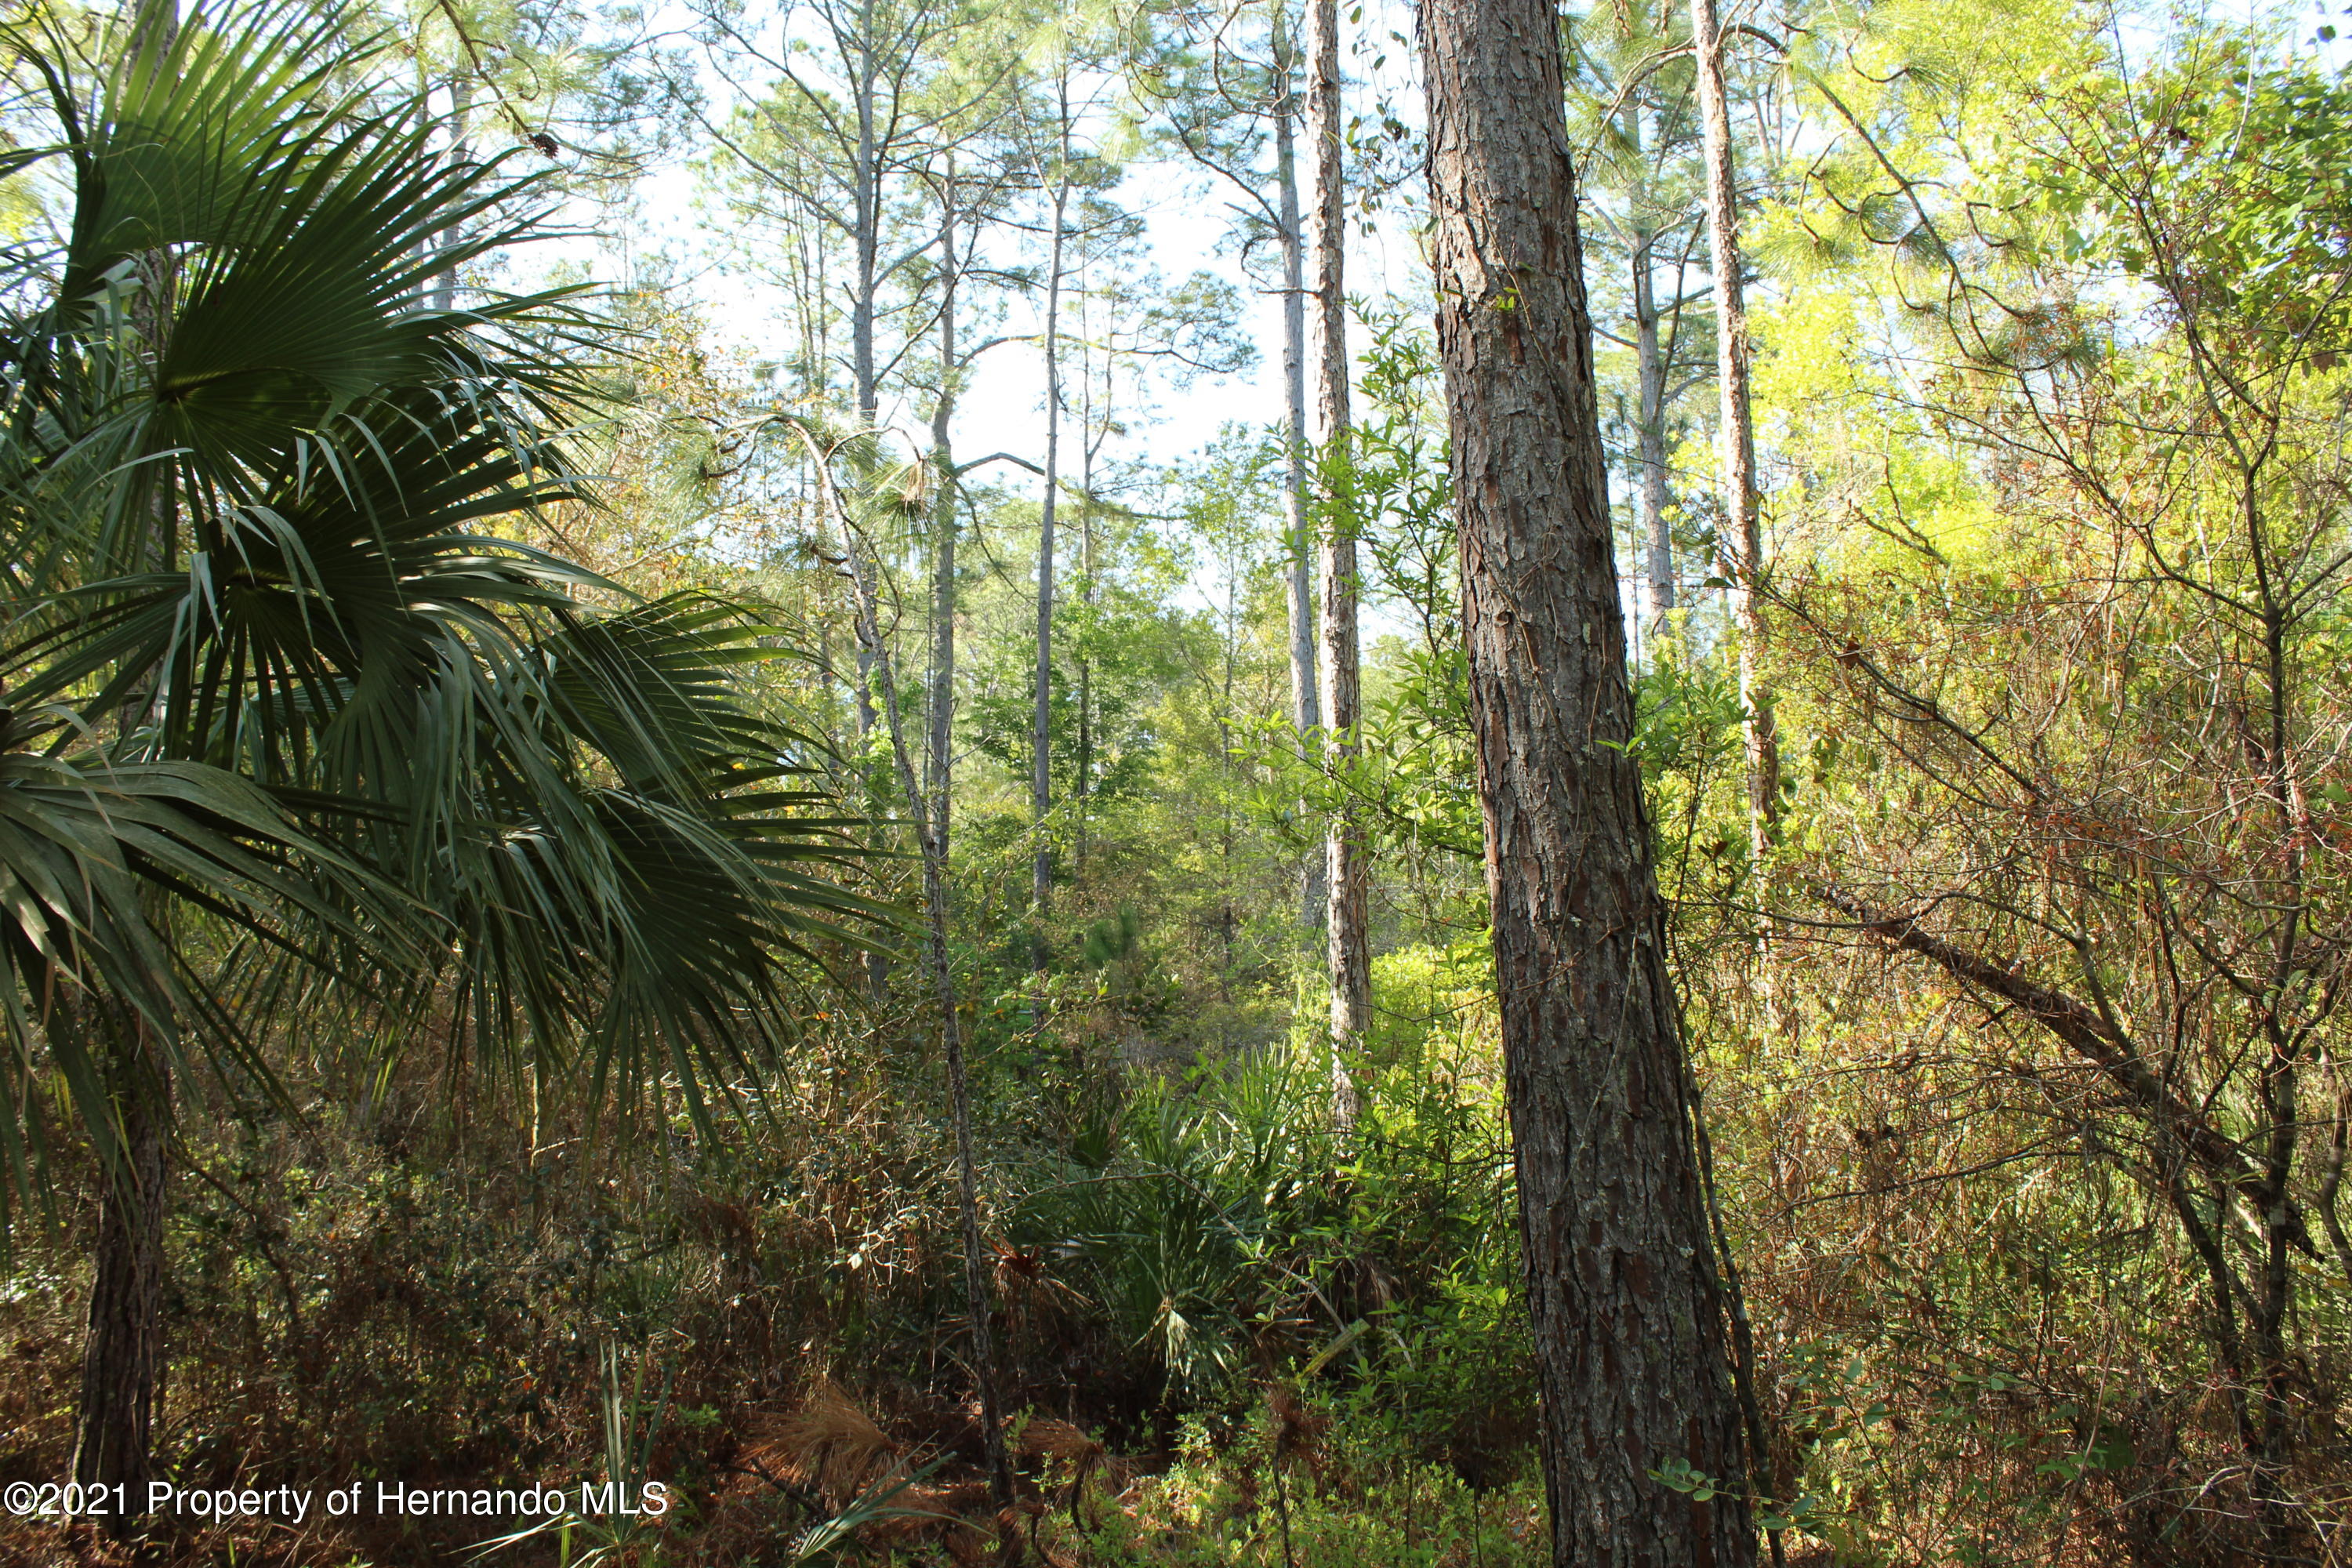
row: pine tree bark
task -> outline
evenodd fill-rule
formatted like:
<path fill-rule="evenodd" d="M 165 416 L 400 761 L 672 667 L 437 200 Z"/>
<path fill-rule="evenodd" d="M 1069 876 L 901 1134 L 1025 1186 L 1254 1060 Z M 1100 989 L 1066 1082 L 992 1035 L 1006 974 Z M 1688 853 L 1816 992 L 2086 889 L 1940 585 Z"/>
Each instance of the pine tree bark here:
<path fill-rule="evenodd" d="M 879 595 L 869 551 L 847 555 L 851 610 L 860 645 L 872 656 L 878 670 L 887 738 L 912 821 L 922 867 L 926 914 L 924 960 L 937 1003 L 956 1151 L 960 1226 L 963 1247 L 963 1285 L 971 1333 L 971 1364 L 979 1397 L 983 1453 L 998 1521 L 999 1561 L 1014 1563 L 1024 1557 L 1016 1528 L 1014 1484 L 1003 1431 L 1003 1403 L 994 1341 L 994 1318 L 979 1217 L 979 1188 L 970 1087 L 952 963 L 947 817 L 934 814 L 918 778 L 899 705 L 894 660 L 880 630 Z M 819 491 L 847 533 L 855 529 L 835 489 L 823 448 L 804 426 L 793 426 L 813 458 Z M 936 781 L 942 808 L 949 794 L 949 780 L 944 771 Z"/>
<path fill-rule="evenodd" d="M 960 390 L 957 298 L 961 262 L 957 251 L 955 160 L 948 158 L 942 196 L 940 309 L 939 326 L 939 384 L 930 423 L 931 467 L 935 489 L 931 496 L 932 573 L 930 618 L 931 646 L 927 698 L 925 788 L 928 808 L 944 863 L 951 804 L 952 734 L 958 601 L 957 474 L 952 457 L 951 428 Z"/>
<path fill-rule="evenodd" d="M 1053 626 L 1060 425 L 1062 398 L 1058 330 L 1069 184 L 1069 114 L 1067 77 L 1062 79 L 1055 184 L 1052 205 L 1044 343 L 1046 426 L 1037 570 L 1034 688 L 1034 692 L 1032 795 L 1034 833 L 1032 902 L 1041 925 L 1032 963 L 1043 970 L 1046 953 L 1042 924 L 1049 910 L 1054 860 L 1049 834 L 1052 791 L 1050 754 Z"/>
<path fill-rule="evenodd" d="M 867 0 L 861 7 L 852 78 L 852 97 L 857 129 L 852 171 L 854 277 L 852 281 L 851 321 L 854 389 L 860 428 L 872 429 L 878 420 L 878 380 L 876 347 L 877 310 L 880 247 L 881 169 L 877 154 L 877 99 L 880 66 L 877 54 L 875 0 Z"/>
<path fill-rule="evenodd" d="M 1640 515 L 1643 548 L 1647 636 L 1659 636 L 1677 601 L 1667 503 L 1669 499 L 1664 412 L 1667 370 L 1662 340 L 1663 313 L 1657 302 L 1654 279 L 1658 229 L 1651 213 L 1652 194 L 1642 165 L 1644 134 L 1642 104 L 1637 94 L 1623 110 L 1622 136 L 1635 171 L 1629 203 L 1632 212 L 1630 281 L 1636 353 L 1636 459 L 1641 479 Z"/>
<path fill-rule="evenodd" d="M 875 0 L 867 0 L 861 9 L 851 93 L 857 128 L 852 171 L 854 268 L 851 329 L 854 390 L 859 428 L 869 432 L 878 426 L 878 376 L 876 350 L 877 311 L 880 247 L 881 163 L 877 150 L 877 97 L 880 70 L 877 53 Z M 855 649 L 854 708 L 856 734 L 862 746 L 875 728 L 874 654 L 862 638 Z M 869 1000 L 879 1006 L 887 1001 L 890 963 L 882 953 L 868 952 L 864 960 Z M 844 550 L 855 558 L 862 542 L 845 531 Z"/>
<path fill-rule="evenodd" d="M 451 139 L 449 156 L 452 168 L 461 169 L 472 162 L 472 151 L 468 136 L 472 95 L 472 79 L 463 61 L 451 75 L 449 89 L 451 109 L 449 123 Z M 442 310 L 455 310 L 458 280 L 454 264 L 437 273 L 431 289 L 432 308 Z M 444 241 L 443 250 L 454 251 L 463 241 L 454 233 Z"/>
<path fill-rule="evenodd" d="M 877 97 L 881 74 L 877 41 L 875 0 L 866 0 L 861 6 L 850 72 L 852 106 L 856 128 L 851 171 L 852 212 L 851 346 L 853 390 L 859 429 L 871 431 L 878 426 L 878 374 L 876 342 L 880 260 L 881 163 L 877 144 Z M 862 743 L 874 729 L 873 656 L 861 640 L 855 651 L 854 708 L 856 736 Z M 887 961 L 870 954 L 866 961 L 870 993 L 880 1001 L 887 987 Z M 845 547 L 855 550 L 856 542 L 845 539 Z"/>
<path fill-rule="evenodd" d="M 1662 314 L 1656 303 L 1654 276 L 1656 233 L 1645 225 L 1636 229 L 1632 280 L 1637 360 L 1637 459 L 1641 476 L 1641 511 L 1646 559 L 1646 600 L 1651 637 L 1660 636 L 1677 603 L 1671 534 L 1664 410 L 1666 373 L 1661 339 Z"/>
<path fill-rule="evenodd" d="M 1728 105 L 1722 68 L 1720 27 L 1715 0 L 1691 0 L 1693 47 L 1702 126 L 1706 201 L 1717 304 L 1722 489 L 1738 641 L 1738 671 L 1745 721 L 1748 797 L 1753 852 L 1759 864 L 1777 822 L 1780 790 L 1778 752 L 1771 695 L 1759 681 L 1754 663 L 1764 635 L 1759 590 L 1763 552 L 1748 380 L 1750 353 L 1745 310 Z"/>
<path fill-rule="evenodd" d="M 1283 268 L 1284 481 L 1283 496 L 1286 577 L 1287 633 L 1292 721 L 1302 744 L 1321 725 L 1313 586 L 1313 530 L 1309 520 L 1305 247 L 1296 152 L 1296 128 L 1300 108 L 1294 84 L 1296 65 L 1289 30 L 1289 0 L 1275 0 L 1273 53 L 1280 85 L 1274 111 L 1278 238 Z M 1300 868 L 1300 928 L 1311 934 L 1327 918 L 1326 856 L 1318 850 L 1305 856 Z"/>
<path fill-rule="evenodd" d="M 1317 373 L 1323 457 L 1318 544 L 1322 713 L 1326 729 L 1326 763 L 1343 771 L 1357 754 L 1360 701 L 1358 625 L 1359 575 L 1351 475 L 1349 363 L 1346 337 L 1344 146 L 1341 121 L 1338 0 L 1308 0 L 1308 115 L 1315 152 Z M 1369 871 L 1360 816 L 1343 801 L 1328 825 L 1325 844 L 1326 921 L 1334 1121 L 1344 1128 L 1354 1123 L 1360 1101 L 1348 1060 L 1360 1050 L 1370 1023 Z"/>
<path fill-rule="evenodd" d="M 1633 728 L 1567 132 L 1557 8 L 1548 0 L 1425 0 L 1422 10 L 1441 356 L 1449 389 L 1465 628 L 1531 1331 L 1539 1370 L 1547 1488 L 1559 1568 L 1741 1568 L 1756 1556 L 1741 1427 L 1695 1149 L 1692 1088 L 1679 1027 L 1638 766 L 1625 747 Z M 1718 1493 L 1703 1503 L 1655 1479 L 1681 1463 L 1713 1479 Z"/>

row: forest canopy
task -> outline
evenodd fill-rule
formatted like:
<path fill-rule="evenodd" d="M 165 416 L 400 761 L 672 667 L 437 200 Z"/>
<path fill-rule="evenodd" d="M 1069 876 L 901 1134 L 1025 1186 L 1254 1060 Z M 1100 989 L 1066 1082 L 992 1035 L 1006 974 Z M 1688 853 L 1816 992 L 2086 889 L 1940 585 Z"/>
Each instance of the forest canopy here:
<path fill-rule="evenodd" d="M 431 0 L 19 1 L 0 19 L 0 1561 L 33 1563 L 1043 1563 L 1063 1568 L 2340 1563 L 2352 1538 L 2352 1237 L 2340 1212 L 2352 1104 L 2338 1001 L 2352 935 L 2352 66 L 2328 12 L 2015 0 L 1443 0 L 1341 6 L 1334 0 Z"/>

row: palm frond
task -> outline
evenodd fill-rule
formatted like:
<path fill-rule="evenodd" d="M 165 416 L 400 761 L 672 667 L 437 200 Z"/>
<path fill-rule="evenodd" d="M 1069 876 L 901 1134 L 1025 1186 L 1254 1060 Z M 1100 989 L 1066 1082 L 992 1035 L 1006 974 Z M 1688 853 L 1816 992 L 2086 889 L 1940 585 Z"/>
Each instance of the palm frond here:
<path fill-rule="evenodd" d="M 0 864 L 11 964 L 5 1156 L 24 1171 L 38 1161 L 37 1078 L 61 1074 L 78 1117 L 103 1142 L 111 1099 L 131 1090 L 57 1026 L 56 997 L 100 996 L 267 1083 L 269 1054 L 320 1016 L 367 1017 L 392 1040 L 435 1016 L 446 1039 L 503 1065 L 579 1066 L 600 1098 L 675 1077 L 700 1116 L 702 1089 L 785 1042 L 787 974 L 831 947 L 873 945 L 896 912 L 851 889 L 861 827 L 824 790 L 822 743 L 744 700 L 749 674 L 797 653 L 755 607 L 694 594 L 646 603 L 527 539 L 546 507 L 593 504 L 566 433 L 596 412 L 595 322 L 577 290 L 470 295 L 462 310 L 427 305 L 428 276 L 548 232 L 539 178 L 440 156 L 440 125 L 385 67 L 384 44 L 303 0 L 257 0 L 187 19 L 171 40 L 125 23 L 102 35 L 91 70 L 48 21 L 0 27 L 0 43 L 45 81 L 58 151 L 71 163 L 73 215 L 61 255 L 12 263 L 0 290 L 0 680 L 20 709 L 61 714 L 0 753 Z"/>
<path fill-rule="evenodd" d="M 116 1159 L 114 1090 L 84 1016 L 94 998 L 132 1011 L 177 1067 L 191 1047 L 269 1087 L 274 1079 L 267 1061 L 220 1006 L 221 995 L 190 950 L 184 921 L 200 915 L 221 935 L 276 949 L 327 973 L 413 967 L 426 922 L 423 910 L 338 849 L 310 833 L 253 782 L 197 762 L 117 761 L 93 744 L 61 752 L 38 745 L 58 724 L 46 714 L 0 720 L 0 956 L 8 983 L 0 988 L 0 1151 L 16 1192 L 28 1190 L 43 1144 L 40 1084 L 56 1078 L 105 1162 Z"/>

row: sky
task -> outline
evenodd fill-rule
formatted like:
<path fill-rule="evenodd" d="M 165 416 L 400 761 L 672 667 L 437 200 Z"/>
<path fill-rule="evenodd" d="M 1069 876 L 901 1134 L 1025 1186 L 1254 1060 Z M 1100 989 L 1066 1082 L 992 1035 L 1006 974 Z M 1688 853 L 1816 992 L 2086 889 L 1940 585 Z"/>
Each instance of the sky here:
<path fill-rule="evenodd" d="M 1171 282 L 1200 269 L 1227 279 L 1243 290 L 1243 331 L 1260 350 L 1255 366 L 1231 376 L 1202 375 L 1185 384 L 1164 379 L 1155 387 L 1156 416 L 1133 421 L 1134 429 L 1108 454 L 1110 459 L 1164 467 L 1202 450 L 1230 424 L 1270 427 L 1281 414 L 1280 296 L 1248 279 L 1232 245 L 1234 191 L 1190 164 L 1150 163 L 1133 165 L 1116 196 L 1144 221 L 1144 250 Z M 664 258 L 664 271 L 694 297 L 718 346 L 749 363 L 775 358 L 786 319 L 780 303 L 723 261 L 724 246 L 689 167 L 673 163 L 642 182 L 625 247 L 606 252 L 625 270 L 649 254 Z M 953 439 L 959 454 L 1006 453 L 1043 460 L 1045 375 L 1042 354 L 1033 342 L 998 347 L 982 360 L 961 403 Z M 1354 32 L 1348 97 L 1349 112 L 1370 116 L 1383 107 L 1417 126 L 1420 108 L 1410 6 L 1389 0 L 1371 0 Z M 1351 295 L 1428 305 L 1425 265 L 1407 212 L 1393 206 L 1351 236 L 1348 284 Z M 2303 1 L 2295 47 L 2340 69 L 2352 57 L 2352 38 L 2319 39 L 2331 7 Z M 926 410 L 885 407 L 884 421 L 910 450 L 927 441 Z M 1016 468 L 999 465 L 989 477 L 1015 489 L 1038 482 Z M 1017 303 L 1009 332 L 1034 331 L 1037 308 Z M 2352 35 L 2352 8 L 2336 0 L 2335 18 Z M 723 103 L 726 85 L 711 74 L 705 88 Z M 1204 599 L 1217 591 L 1204 581 L 1195 590 Z"/>
<path fill-rule="evenodd" d="M 1255 365 L 1232 376 L 1201 375 L 1184 385 L 1164 377 L 1155 388 L 1156 416 L 1137 426 L 1113 458 L 1168 463 L 1202 449 L 1229 424 L 1272 425 L 1281 415 L 1280 297 L 1248 279 L 1231 244 L 1234 191 L 1190 165 L 1153 163 L 1131 165 L 1116 199 L 1144 220 L 1148 258 L 1172 282 L 1199 269 L 1225 279 L 1243 290 L 1243 332 L 1260 348 Z M 724 245 L 690 169 L 675 164 L 656 171 L 640 184 L 625 245 L 606 251 L 624 270 L 653 255 L 693 295 L 719 345 L 750 363 L 772 358 L 786 319 L 778 302 L 723 264 Z M 953 445 L 959 453 L 1012 452 L 1034 461 L 1042 459 L 1045 373 L 1042 352 L 1033 343 L 1010 343 L 992 351 L 980 363 L 960 406 Z M 1420 250 L 1393 209 L 1351 236 L 1348 286 L 1350 295 L 1425 299 Z M 1408 68 L 1410 7 L 1375 4 L 1360 36 L 1367 42 L 1349 71 L 1349 110 L 1360 112 L 1377 97 L 1397 101 L 1413 97 Z M 885 408 L 884 423 L 910 445 L 928 430 L 928 410 Z M 1034 332 L 1039 310 L 1034 306 L 1007 331 Z M 704 88 L 721 102 L 728 89 L 716 75 L 706 75 Z M 1408 121 L 1418 120 L 1417 102 L 1404 106 Z"/>

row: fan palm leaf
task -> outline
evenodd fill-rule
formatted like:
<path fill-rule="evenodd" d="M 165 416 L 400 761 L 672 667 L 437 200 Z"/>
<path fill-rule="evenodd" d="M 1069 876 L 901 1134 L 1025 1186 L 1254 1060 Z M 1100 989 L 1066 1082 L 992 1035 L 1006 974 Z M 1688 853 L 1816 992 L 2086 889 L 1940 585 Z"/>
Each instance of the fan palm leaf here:
<path fill-rule="evenodd" d="M 0 1188 L 0 1215 L 11 1194 L 31 1188 L 46 1161 L 39 1082 L 54 1074 L 105 1163 L 116 1161 L 114 1092 L 80 1014 L 99 998 L 132 1011 L 160 1044 L 170 1069 L 184 1065 L 184 1021 L 197 1022 L 196 1039 L 266 1083 L 268 1075 L 248 1036 L 223 1011 L 184 939 L 158 911 L 172 906 L 207 918 L 217 936 L 278 950 L 326 974 L 414 963 L 415 954 L 384 940 L 405 926 L 399 895 L 337 849 L 302 828 L 281 804 L 246 778 L 196 763 L 160 761 L 117 763 L 95 744 L 63 750 L 38 744 L 64 728 L 53 715 L 0 715 L 0 959 L 9 982 L 0 989 L 0 1154 L 11 1180 Z"/>
<path fill-rule="evenodd" d="M 376 869 L 433 917 L 429 931 L 381 900 L 345 918 L 395 924 L 407 971 L 368 994 L 389 1037 L 431 1008 L 451 1012 L 460 1038 L 503 1060 L 566 1061 L 583 1045 L 599 1091 L 667 1070 L 693 1084 L 777 1038 L 780 965 L 824 942 L 861 942 L 886 910 L 843 886 L 858 827 L 817 787 L 817 742 L 741 706 L 744 667 L 789 656 L 751 607 L 693 595 L 646 604 L 520 536 L 544 507 L 589 503 L 562 433 L 594 409 L 597 384 L 574 350 L 595 325 L 566 291 L 471 298 L 463 310 L 425 305 L 427 275 L 545 231 L 536 181 L 437 156 L 435 122 L 370 68 L 381 47 L 307 5 L 268 0 L 161 37 L 123 25 L 94 84 L 72 79 L 58 39 L 0 30 L 42 74 L 73 175 L 74 214 L 61 254 L 21 265 L 0 330 L 0 541 L 13 545 L 0 679 L 16 702 L 69 706 L 89 733 L 112 732 L 111 763 L 201 767 L 305 808 L 308 838 L 275 837 Z M 142 1005 L 184 1021 L 207 1012 L 184 987 Z M 285 866 L 331 864 L 288 848 Z"/>
<path fill-rule="evenodd" d="M 593 319 L 572 291 L 473 295 L 463 310 L 431 308 L 425 279 L 548 230 L 538 181 L 437 154 L 444 129 L 395 79 L 384 47 L 305 0 L 254 0 L 168 24 L 165 0 L 105 32 L 89 80 L 44 11 L 0 39 L 45 84 L 56 142 L 0 158 L 0 174 L 53 157 L 69 170 L 71 218 L 54 254 L 0 254 L 0 680 L 19 710 L 58 717 L 0 730 L 0 948 L 6 952 L 0 1150 L 19 1187 L 38 1180 L 51 1079 L 118 1174 L 102 1203 L 76 1478 L 143 1493 L 160 1331 L 163 1130 L 188 1039 L 268 1089 L 275 1047 L 331 1008 L 397 1043 L 428 1018 L 504 1067 L 581 1067 L 600 1100 L 673 1074 L 701 1117 L 701 1083 L 782 1040 L 783 961 L 820 941 L 856 941 L 883 910 L 837 884 L 859 849 L 835 807 L 810 784 L 815 742 L 741 705 L 739 676 L 776 640 L 748 607 L 695 595 L 645 604 L 526 539 L 544 508 L 589 504 L 566 435 L 597 409 Z"/>

